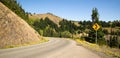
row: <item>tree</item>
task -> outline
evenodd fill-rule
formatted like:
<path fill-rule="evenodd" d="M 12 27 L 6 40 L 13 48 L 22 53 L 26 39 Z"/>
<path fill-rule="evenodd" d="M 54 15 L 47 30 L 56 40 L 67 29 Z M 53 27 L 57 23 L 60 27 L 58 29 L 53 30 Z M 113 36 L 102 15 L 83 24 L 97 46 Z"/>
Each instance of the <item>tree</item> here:
<path fill-rule="evenodd" d="M 61 37 L 69 38 L 73 35 L 68 31 L 63 31 L 65 32 L 61 32 Z"/>
<path fill-rule="evenodd" d="M 97 22 L 96 23 L 99 21 L 99 14 L 97 8 L 93 8 L 92 11 L 92 16 L 91 14 L 93 23 Z"/>
<path fill-rule="evenodd" d="M 56 24 L 47 17 L 46 17 L 44 21 L 48 24 L 47 25 L 51 26 L 50 27 L 55 29 L 56 31 L 58 28 L 57 24 Z"/>
<path fill-rule="evenodd" d="M 109 42 L 108 46 L 109 45 L 111 47 L 119 47 L 118 37 L 116 36 L 111 36 Z"/>

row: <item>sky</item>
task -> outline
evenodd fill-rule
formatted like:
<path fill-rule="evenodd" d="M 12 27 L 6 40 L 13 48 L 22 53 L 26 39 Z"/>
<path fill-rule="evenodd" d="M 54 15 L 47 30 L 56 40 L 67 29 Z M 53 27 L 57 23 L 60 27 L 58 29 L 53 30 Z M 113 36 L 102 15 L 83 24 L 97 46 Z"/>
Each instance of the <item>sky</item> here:
<path fill-rule="evenodd" d="M 19 2 L 20 4 L 25 11 L 28 12 L 39 14 L 41 14 L 48 13 L 48 12 L 58 16 L 62 18 L 64 18 L 68 20 L 81 21 L 87 20 L 91 20 L 92 9 L 96 7 L 98 10 L 99 16 L 99 20 L 105 21 L 109 21 L 120 20 L 120 0 L 17 0 L 18 4 Z"/>

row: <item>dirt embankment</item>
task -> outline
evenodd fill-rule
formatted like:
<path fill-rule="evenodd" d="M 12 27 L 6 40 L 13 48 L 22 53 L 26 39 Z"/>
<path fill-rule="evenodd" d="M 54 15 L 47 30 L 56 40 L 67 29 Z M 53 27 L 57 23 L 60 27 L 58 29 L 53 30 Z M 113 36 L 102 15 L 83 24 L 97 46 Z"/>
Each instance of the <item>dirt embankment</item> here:
<path fill-rule="evenodd" d="M 41 40 L 43 38 L 32 28 L 22 19 L 13 12 L 0 2 L 0 48 L 2 48 L 6 46 L 14 45 L 27 43 L 34 42 Z"/>

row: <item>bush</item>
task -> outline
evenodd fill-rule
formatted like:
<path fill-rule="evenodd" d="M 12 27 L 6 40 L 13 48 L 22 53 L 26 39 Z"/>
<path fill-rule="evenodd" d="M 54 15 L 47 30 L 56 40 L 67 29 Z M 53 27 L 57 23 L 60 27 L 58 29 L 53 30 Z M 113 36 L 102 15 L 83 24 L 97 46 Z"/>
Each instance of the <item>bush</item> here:
<path fill-rule="evenodd" d="M 111 35 L 109 42 L 109 46 L 112 47 L 118 47 L 119 45 L 118 41 L 118 37 L 114 36 L 112 37 Z"/>
<path fill-rule="evenodd" d="M 38 33 L 43 36 L 43 30 L 39 30 Z"/>
<path fill-rule="evenodd" d="M 108 30 L 105 29 L 103 30 L 104 34 L 109 34 Z"/>
<path fill-rule="evenodd" d="M 61 37 L 69 38 L 73 36 L 72 35 L 69 31 L 63 31 L 65 32 L 61 32 Z"/>
<path fill-rule="evenodd" d="M 106 44 L 106 40 L 103 38 L 99 39 L 98 40 L 98 44 L 101 45 L 105 45 Z"/>
<path fill-rule="evenodd" d="M 51 26 L 47 26 L 43 31 L 43 36 L 54 37 L 59 37 L 59 33 L 58 32 L 57 33 L 55 29 L 50 27 Z M 42 31 L 41 30 L 41 32 L 42 32 Z"/>
<path fill-rule="evenodd" d="M 102 30 L 98 30 L 97 33 L 97 44 L 103 45 L 104 44 L 105 44 L 104 34 Z M 84 38 L 86 39 L 85 40 L 91 43 L 95 43 L 96 39 L 96 31 L 92 30 L 89 32 L 89 36 Z"/>
<path fill-rule="evenodd" d="M 95 39 L 91 37 L 85 37 L 85 41 L 92 43 L 95 43 Z"/>

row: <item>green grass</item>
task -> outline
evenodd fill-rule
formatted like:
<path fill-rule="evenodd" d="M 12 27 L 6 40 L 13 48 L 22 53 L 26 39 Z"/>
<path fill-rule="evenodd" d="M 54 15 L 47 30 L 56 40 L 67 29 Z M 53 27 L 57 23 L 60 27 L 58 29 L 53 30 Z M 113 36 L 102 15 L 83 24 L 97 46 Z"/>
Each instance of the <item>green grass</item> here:
<path fill-rule="evenodd" d="M 74 40 L 83 46 L 96 51 L 99 52 L 101 52 L 107 55 L 113 56 L 114 57 L 118 57 L 119 58 L 120 56 L 120 50 L 116 48 L 111 48 L 107 46 L 103 45 L 105 46 L 100 46 L 96 44 L 90 43 L 83 40 L 77 39 Z"/>
<path fill-rule="evenodd" d="M 46 38 L 45 38 L 41 40 L 40 41 L 27 43 L 23 44 L 13 45 L 6 46 L 3 48 L 2 49 L 12 48 L 24 46 L 28 46 L 36 44 L 45 43 L 43 42 L 47 42 L 50 41 Z"/>

